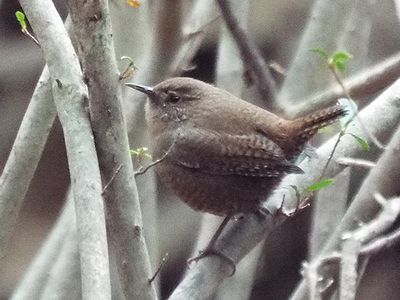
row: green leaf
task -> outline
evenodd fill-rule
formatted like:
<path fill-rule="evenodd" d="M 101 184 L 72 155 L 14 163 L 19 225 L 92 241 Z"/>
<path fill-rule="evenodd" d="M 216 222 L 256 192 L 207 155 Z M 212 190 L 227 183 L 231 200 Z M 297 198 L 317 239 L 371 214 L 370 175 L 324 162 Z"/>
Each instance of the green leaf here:
<path fill-rule="evenodd" d="M 18 21 L 22 29 L 25 30 L 26 28 L 26 24 L 25 17 L 24 13 L 20 11 L 16 11 L 16 13 L 15 14 Z"/>
<path fill-rule="evenodd" d="M 312 48 L 308 50 L 311 52 L 317 54 L 323 58 L 327 60 L 328 60 L 329 56 L 325 50 L 321 48 Z"/>
<path fill-rule="evenodd" d="M 329 60 L 329 65 L 334 67 L 338 70 L 342 72 L 346 71 L 347 63 L 352 57 L 352 55 L 346 52 L 342 51 L 336 51 Z"/>
<path fill-rule="evenodd" d="M 311 192 L 320 190 L 325 188 L 331 185 L 334 181 L 334 179 L 330 178 L 325 178 L 327 179 L 322 179 L 322 180 L 308 187 L 307 188 L 308 191 Z"/>
<path fill-rule="evenodd" d="M 149 149 L 146 147 L 140 147 L 138 148 L 129 150 L 129 151 L 132 156 L 136 156 L 139 161 L 144 160 L 142 159 L 147 158 L 152 159 L 152 155 L 149 153 Z"/>
<path fill-rule="evenodd" d="M 345 62 L 351 59 L 352 57 L 353 56 L 349 53 L 344 51 L 337 51 L 332 55 L 332 59 L 334 59 L 336 61 L 343 61 Z"/>
<path fill-rule="evenodd" d="M 369 151 L 370 147 L 368 143 L 368 141 L 363 138 L 351 133 L 349 134 L 354 137 L 364 151 Z"/>

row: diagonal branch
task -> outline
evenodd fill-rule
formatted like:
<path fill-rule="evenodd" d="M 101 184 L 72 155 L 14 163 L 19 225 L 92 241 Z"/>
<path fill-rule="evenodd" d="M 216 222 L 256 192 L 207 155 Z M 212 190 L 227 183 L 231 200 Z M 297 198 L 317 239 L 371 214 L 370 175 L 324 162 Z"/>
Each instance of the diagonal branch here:
<path fill-rule="evenodd" d="M 321 256 L 327 255 L 338 248 L 342 241 L 342 234 L 346 231 L 353 230 L 356 225 L 354 220 L 358 220 L 361 222 L 367 222 L 372 219 L 380 208 L 377 202 L 370 196 L 377 191 L 388 197 L 396 195 L 399 191 L 397 182 L 400 175 L 400 155 L 399 151 L 400 147 L 400 127 L 397 128 L 385 150 L 375 166 L 370 172 L 366 179 L 365 179 L 353 201 L 342 219 L 341 223 L 337 226 L 332 234 L 322 248 L 320 252 Z M 307 298 L 307 283 L 303 280 L 291 298 L 296 299 L 303 299 Z M 324 273 L 325 278 L 330 277 L 337 272 L 337 268 L 333 266 L 330 268 L 325 268 Z M 334 288 L 337 284 L 333 284 L 330 289 Z"/>
<path fill-rule="evenodd" d="M 33 94 L 29 105 L 22 122 L 8 159 L 0 178 L 0 220 L 2 220 L 2 226 L 0 226 L 0 257 L 6 254 L 7 245 L 14 227 L 27 190 L 32 179 L 45 145 L 47 138 L 56 116 L 56 112 L 51 91 L 51 84 L 49 72 L 47 67 L 45 67 Z"/>
<path fill-rule="evenodd" d="M 359 99 L 378 92 L 392 83 L 400 76 L 400 54 L 398 53 L 376 64 L 358 72 L 354 75 L 343 80 L 344 87 L 353 98 Z M 334 103 L 337 99 L 345 96 L 341 87 L 335 83 L 330 87 L 324 91 L 308 98 L 298 101 L 298 104 L 295 104 L 287 108 L 287 114 L 291 116 L 302 115 L 315 110 L 317 108 L 321 108 Z"/>
<path fill-rule="evenodd" d="M 263 58 L 258 47 L 239 24 L 237 19 L 233 13 L 228 0 L 216 0 L 219 6 L 221 12 L 225 20 L 226 24 L 238 46 L 243 63 L 246 64 L 247 70 L 246 72 L 249 72 L 250 78 L 255 77 L 254 80 L 261 97 L 265 100 L 268 107 L 273 107 L 277 91 L 275 83 Z"/>
<path fill-rule="evenodd" d="M 183 27 L 183 40 L 177 52 L 176 52 L 168 69 L 167 77 L 174 77 L 179 76 L 190 67 L 190 63 L 206 37 L 208 27 L 217 20 L 218 20 L 219 16 L 216 12 L 214 0 L 197 0 Z"/>

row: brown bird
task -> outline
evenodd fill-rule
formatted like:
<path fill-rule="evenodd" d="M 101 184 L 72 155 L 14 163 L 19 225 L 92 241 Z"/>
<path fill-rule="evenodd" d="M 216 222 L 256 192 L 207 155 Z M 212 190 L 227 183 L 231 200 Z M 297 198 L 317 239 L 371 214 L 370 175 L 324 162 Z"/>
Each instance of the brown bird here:
<path fill-rule="evenodd" d="M 223 90 L 198 80 L 187 78 L 171 78 L 151 87 L 128 83 L 126 85 L 146 94 L 148 98 L 146 106 L 146 120 L 154 141 L 154 157 L 166 156 L 155 168 L 162 182 L 175 192 L 177 196 L 195 210 L 202 211 L 226 217 L 207 247 L 195 260 L 209 254 L 214 254 L 213 245 L 226 224 L 233 215 L 240 213 L 256 212 L 260 210 L 261 204 L 274 189 L 286 173 L 304 173 L 293 163 L 308 141 L 319 129 L 332 123 L 339 117 L 345 114 L 343 107 L 336 105 L 294 120 L 286 120 L 266 110 L 246 102 Z"/>

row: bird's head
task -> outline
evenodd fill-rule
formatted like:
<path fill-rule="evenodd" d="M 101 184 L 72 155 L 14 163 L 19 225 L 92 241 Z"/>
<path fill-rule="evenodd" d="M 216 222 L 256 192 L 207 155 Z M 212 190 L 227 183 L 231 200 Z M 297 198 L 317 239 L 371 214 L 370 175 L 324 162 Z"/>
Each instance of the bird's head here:
<path fill-rule="evenodd" d="M 176 127 L 185 121 L 191 118 L 192 113 L 195 113 L 197 106 L 202 101 L 200 100 L 210 98 L 206 96 L 215 88 L 210 85 L 201 81 L 190 78 L 179 77 L 168 79 L 152 87 L 131 83 L 126 83 L 126 86 L 137 90 L 147 95 L 148 99 L 146 107 L 146 118 L 151 127 L 152 123 L 157 123 L 161 120 L 163 124 L 159 124 L 157 125 L 166 127 L 171 126 Z"/>

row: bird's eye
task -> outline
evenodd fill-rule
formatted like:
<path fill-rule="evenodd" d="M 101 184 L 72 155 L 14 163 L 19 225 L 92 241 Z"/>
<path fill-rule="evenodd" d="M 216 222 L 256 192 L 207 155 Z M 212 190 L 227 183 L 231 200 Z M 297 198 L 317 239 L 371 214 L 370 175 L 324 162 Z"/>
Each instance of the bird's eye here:
<path fill-rule="evenodd" d="M 168 96 L 167 101 L 171 103 L 177 103 L 181 98 L 181 97 L 174 93 L 168 93 Z"/>

